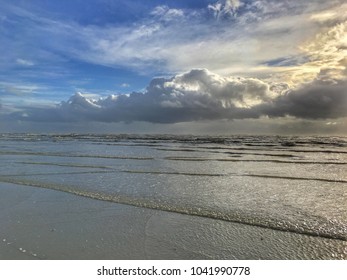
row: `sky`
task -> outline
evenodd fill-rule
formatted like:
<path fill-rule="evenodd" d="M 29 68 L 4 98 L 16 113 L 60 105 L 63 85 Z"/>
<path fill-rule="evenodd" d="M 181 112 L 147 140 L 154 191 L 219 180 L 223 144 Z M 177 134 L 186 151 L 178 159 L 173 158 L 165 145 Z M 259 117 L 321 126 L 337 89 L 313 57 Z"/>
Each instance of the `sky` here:
<path fill-rule="evenodd" d="M 58 1 L 40 0 L 0 0 L 0 132 L 166 133 L 195 134 L 347 134 L 347 3 L 342 0 L 323 1 L 319 0 L 157 0 L 62 0 Z"/>

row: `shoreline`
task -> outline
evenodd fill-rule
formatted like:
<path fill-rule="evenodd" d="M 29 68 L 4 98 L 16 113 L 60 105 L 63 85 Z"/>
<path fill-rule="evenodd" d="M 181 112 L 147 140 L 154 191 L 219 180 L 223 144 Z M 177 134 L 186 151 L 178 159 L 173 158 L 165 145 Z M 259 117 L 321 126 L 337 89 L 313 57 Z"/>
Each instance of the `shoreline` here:
<path fill-rule="evenodd" d="M 52 190 L 0 182 L 0 260 L 46 259 L 79 259 L 83 260 L 92 259 L 98 260 L 107 259 L 240 259 L 347 259 L 347 241 L 316 237 L 212 219 L 138 207 L 97 200 Z"/>

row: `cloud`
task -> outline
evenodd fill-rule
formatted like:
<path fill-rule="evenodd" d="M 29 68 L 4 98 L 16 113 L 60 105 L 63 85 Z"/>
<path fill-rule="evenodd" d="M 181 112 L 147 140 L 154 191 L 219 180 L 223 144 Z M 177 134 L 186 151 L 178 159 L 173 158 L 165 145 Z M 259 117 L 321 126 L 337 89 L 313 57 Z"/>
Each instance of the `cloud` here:
<path fill-rule="evenodd" d="M 262 105 L 255 109 L 271 117 L 276 117 L 291 116 L 304 119 L 324 119 L 329 118 L 331 119 L 345 117 L 347 116 L 347 81 L 340 81 L 334 84 L 323 82 L 319 80 L 315 80 L 314 82 L 307 84 L 296 90 L 288 90 L 285 94 L 278 97 L 268 104 Z"/>
<path fill-rule="evenodd" d="M 0 59 L 3 76 L 9 72 L 12 80 L 18 78 L 14 83 L 0 83 L 0 92 L 6 97 L 2 99 L 4 109 L 9 103 L 23 113 L 11 117 L 25 120 L 78 121 L 128 122 L 143 121 L 158 123 L 169 123 L 208 120 L 256 118 L 267 116 L 275 118 L 285 116 L 307 119 L 337 118 L 346 116 L 346 93 L 347 59 L 347 23 L 344 11 L 346 7 L 340 0 L 334 1 L 311 0 L 305 1 L 241 1 L 221 0 L 214 1 L 200 9 L 184 9 L 160 6 L 149 9 L 133 23 L 111 22 L 104 25 L 90 24 L 59 18 L 53 19 L 46 14 L 36 14 L 10 4 L 5 5 L 5 11 L 8 15 L 7 23 L 21 40 L 14 40 L 9 31 L 1 34 L 3 43 L 0 49 L 4 55 Z M 50 75 L 62 75 L 68 71 L 67 60 L 118 68 L 123 67 L 148 75 L 162 73 L 173 77 L 152 80 L 145 91 L 99 98 L 88 94 L 76 94 L 53 109 L 28 107 L 32 101 L 28 99 L 24 103 L 9 97 L 15 95 L 48 95 L 55 96 L 54 100 L 66 98 L 66 92 L 57 94 L 50 89 L 35 88 L 32 83 L 22 78 L 34 75 L 46 78 Z"/>
<path fill-rule="evenodd" d="M 324 12 L 338 15 L 336 22 L 342 20 L 343 9 L 338 9 L 344 1 L 319 1 L 315 0 L 301 1 L 254 1 L 222 0 L 212 2 L 199 9 L 180 8 L 178 3 L 175 7 L 163 6 L 156 6 L 131 24 L 111 23 L 102 26 L 94 24 L 85 25 L 80 22 L 59 18 L 52 19 L 43 14 L 37 14 L 7 4 L 8 14 L 16 16 L 21 24 L 11 23 L 21 38 L 20 42 L 13 40 L 10 35 L 0 39 L 5 43 L 0 48 L 5 54 L 0 60 L 6 60 L 9 68 L 18 57 L 26 57 L 28 51 L 39 65 L 57 65 L 52 57 L 47 60 L 41 52 L 45 49 L 70 61 L 79 61 L 111 67 L 127 67 L 139 73 L 153 74 L 162 73 L 177 73 L 194 68 L 206 68 L 220 74 L 239 74 L 262 72 L 273 72 L 277 70 L 264 62 L 284 57 L 301 61 L 302 52 L 307 52 L 298 48 L 306 41 L 312 38 L 331 21 L 317 24 L 317 19 L 323 17 Z M 40 42 L 39 47 L 33 42 Z M 46 71 L 41 72 L 46 76 Z"/>
<path fill-rule="evenodd" d="M 158 6 L 154 8 L 152 12 L 150 14 L 153 16 L 157 17 L 162 20 L 167 21 L 175 20 L 184 16 L 184 11 L 181 9 L 172 9 L 165 5 L 161 5 L 163 6 Z"/>
<path fill-rule="evenodd" d="M 21 84 L 10 82 L 0 82 L 0 93 L 3 95 L 17 95 L 19 96 L 30 95 L 37 92 L 41 89 L 43 89 L 43 87 L 38 85 L 32 84 Z"/>
<path fill-rule="evenodd" d="M 222 0 L 224 1 L 219 1 L 213 4 L 208 5 L 208 8 L 214 12 L 214 16 L 218 19 L 219 19 L 224 16 L 234 16 L 236 15 L 236 11 L 242 6 L 242 3 L 238 0 Z"/>
<path fill-rule="evenodd" d="M 34 66 L 35 64 L 31 61 L 19 58 L 17 60 L 16 58 L 16 62 L 18 65 L 27 66 Z"/>
<path fill-rule="evenodd" d="M 217 20 L 204 10 L 197 11 L 174 9 L 164 6 L 157 6 L 152 12 L 152 17 L 147 18 L 129 27 L 112 27 L 101 30 L 97 27 L 91 26 L 82 29 L 77 25 L 73 30 L 79 30 L 75 37 L 79 39 L 86 47 L 73 51 L 80 59 L 110 66 L 121 65 L 131 67 L 147 74 L 150 69 L 155 72 L 168 72 L 175 73 L 188 70 L 192 68 L 206 68 L 220 74 L 238 74 L 266 72 L 273 73 L 279 70 L 264 62 L 286 57 L 290 61 L 306 62 L 308 56 L 312 62 L 320 58 L 314 55 L 315 47 L 308 44 L 318 41 L 317 34 L 324 34 L 333 23 L 319 24 L 309 17 L 322 13 L 327 5 L 313 1 L 304 2 L 296 1 L 265 1 L 257 5 L 261 1 L 246 2 L 222 0 L 208 6 L 218 20 Z M 281 71 L 291 72 L 299 65 L 281 65 Z M 342 14 L 335 3 L 332 9 L 337 13 Z M 340 24 L 343 17 L 339 16 L 334 24 Z M 331 42 L 335 39 L 330 35 Z"/>
<path fill-rule="evenodd" d="M 259 71 L 272 71 L 272 80 L 283 81 L 294 87 L 298 87 L 316 79 L 322 81 L 335 83 L 335 82 L 346 79 L 347 75 L 346 67 L 347 65 L 347 20 L 340 22 L 332 22 L 323 28 L 313 36 L 305 40 L 305 42 L 295 46 L 300 52 L 296 55 L 285 57 L 280 57 L 274 60 L 266 61 L 267 67 L 259 67 Z"/>
<path fill-rule="evenodd" d="M 80 93 L 75 93 L 68 101 L 64 101 L 55 108 L 44 109 L 26 108 L 19 116 L 21 120 L 40 121 L 72 122 L 81 121 L 119 122 L 127 122 L 142 121 L 154 123 L 172 123 L 211 120 L 260 118 L 266 116 L 274 118 L 290 116 L 303 119 L 322 119 L 326 118 L 333 119 L 347 116 L 347 82 L 343 80 L 333 84 L 318 79 L 297 89 L 291 89 L 285 84 L 268 83 L 258 79 L 229 76 L 229 77 L 220 76 L 205 69 L 194 69 L 188 72 L 169 78 L 157 78 L 152 80 L 145 92 L 134 92 L 129 94 L 111 95 L 106 98 L 90 99 Z"/>
<path fill-rule="evenodd" d="M 345 3 L 341 3 L 341 5 L 337 5 L 337 6 L 313 13 L 310 17 L 311 20 L 321 24 L 332 23 L 336 23 L 340 21 L 343 21 L 347 19 L 347 15 L 345 12 L 347 8 L 347 4 Z"/>
<path fill-rule="evenodd" d="M 83 121 L 122 122 L 145 121 L 155 123 L 171 123 L 204 120 L 226 119 L 250 117 L 257 117 L 248 108 L 267 102 L 273 98 L 275 93 L 270 90 L 270 86 L 259 79 L 230 77 L 223 77 L 203 69 L 195 69 L 186 73 L 175 76 L 169 79 L 163 78 L 152 79 L 145 92 L 134 92 L 129 94 L 111 95 L 106 98 L 90 99 L 77 92 L 67 101 L 52 109 L 42 109 L 28 108 L 24 109 L 26 117 L 21 119 L 39 121 Z"/>
<path fill-rule="evenodd" d="M 315 39 L 302 46 L 301 49 L 306 52 L 309 56 L 310 61 L 302 66 L 303 68 L 308 67 L 315 68 L 318 73 L 319 71 L 321 76 L 325 75 L 327 80 L 330 76 L 330 79 L 340 79 L 345 77 L 343 71 L 347 65 L 344 61 L 347 56 L 347 19 L 346 21 L 335 24 L 332 26 L 327 28 L 322 32 L 316 33 Z M 331 75 L 326 75 L 330 72 L 326 70 L 330 68 Z M 323 77 L 319 78 L 322 79 Z"/>

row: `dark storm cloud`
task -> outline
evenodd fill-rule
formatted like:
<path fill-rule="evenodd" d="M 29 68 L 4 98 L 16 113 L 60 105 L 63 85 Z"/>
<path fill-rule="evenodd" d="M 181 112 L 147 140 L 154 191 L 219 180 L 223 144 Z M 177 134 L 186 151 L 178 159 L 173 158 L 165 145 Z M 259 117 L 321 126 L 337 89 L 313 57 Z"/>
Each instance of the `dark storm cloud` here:
<path fill-rule="evenodd" d="M 347 81 L 341 81 L 333 83 L 329 83 L 318 81 L 313 82 L 304 86 L 297 90 L 292 91 L 288 91 L 283 95 L 278 97 L 268 104 L 263 104 L 256 109 L 263 114 L 271 117 L 292 116 L 304 119 L 318 119 L 347 117 Z"/>

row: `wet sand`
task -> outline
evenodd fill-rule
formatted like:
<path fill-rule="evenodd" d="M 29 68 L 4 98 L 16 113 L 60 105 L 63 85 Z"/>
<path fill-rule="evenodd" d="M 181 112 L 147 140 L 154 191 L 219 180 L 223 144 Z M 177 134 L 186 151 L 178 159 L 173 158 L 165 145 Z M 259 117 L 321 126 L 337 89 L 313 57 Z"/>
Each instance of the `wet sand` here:
<path fill-rule="evenodd" d="M 347 259 L 347 242 L 339 240 L 311 236 L 206 218 L 143 208 L 92 199 L 52 190 L 38 188 L 5 183 L 0 183 L 0 259 L 6 260 L 21 259 L 93 259 L 97 260 L 106 259 Z"/>

